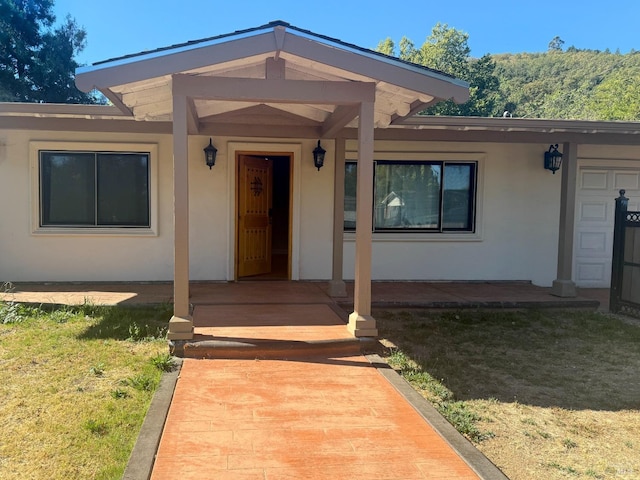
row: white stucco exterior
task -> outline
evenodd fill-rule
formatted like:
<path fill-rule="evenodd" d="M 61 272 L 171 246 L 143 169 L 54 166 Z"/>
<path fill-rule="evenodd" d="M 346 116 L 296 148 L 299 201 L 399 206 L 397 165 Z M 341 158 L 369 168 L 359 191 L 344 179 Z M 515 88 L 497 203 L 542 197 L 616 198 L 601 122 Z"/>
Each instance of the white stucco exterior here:
<path fill-rule="evenodd" d="M 555 276 L 555 254 L 558 231 L 558 219 L 557 208 L 560 190 L 559 175 L 554 176 L 540 167 L 540 152 L 545 145 L 524 144 L 417 142 L 378 142 L 376 152 L 420 152 L 425 158 L 444 157 L 451 159 L 476 159 L 479 163 L 477 201 L 476 233 L 429 234 L 425 233 L 406 234 L 380 233 L 374 235 L 373 258 L 373 277 L 377 279 L 410 280 L 528 280 L 540 285 L 550 285 Z M 345 277 L 352 270 L 353 250 L 347 234 L 345 257 Z"/>
<path fill-rule="evenodd" d="M 142 134 L 12 130 L 0 133 L 0 205 L 2 212 L 0 235 L 0 280 L 17 282 L 34 281 L 171 281 L 173 272 L 172 141 L 169 134 Z M 549 286 L 556 276 L 556 264 L 561 173 L 553 175 L 541 168 L 541 152 L 546 148 L 544 144 L 376 141 L 375 158 L 397 159 L 406 158 L 478 160 L 476 233 L 374 233 L 372 271 L 374 280 L 529 280 L 538 285 Z M 190 242 L 190 275 L 192 280 L 234 280 L 235 210 L 235 172 L 233 163 L 236 151 L 290 152 L 294 154 L 292 181 L 292 280 L 326 280 L 331 278 L 334 158 L 334 142 L 323 142 L 327 152 L 325 166 L 320 172 L 314 168 L 311 155 L 316 140 L 213 137 L 218 150 L 218 162 L 212 170 L 207 169 L 202 158 L 202 149 L 208 142 L 207 136 L 192 136 L 189 140 Z M 40 146 L 49 144 L 71 150 L 80 145 L 91 144 L 108 151 L 118 145 L 153 147 L 152 178 L 152 212 L 158 216 L 154 231 L 144 234 L 94 232 L 90 230 L 50 233 L 37 228 L 37 165 L 33 158 L 33 144 Z M 579 152 L 582 165 L 624 164 L 637 171 L 640 159 L 637 146 L 615 147 L 583 146 Z M 344 278 L 354 278 L 354 234 L 346 232 L 344 244 Z M 348 141 L 347 158 L 352 154 L 356 141 Z"/>
<path fill-rule="evenodd" d="M 419 65 L 414 65 L 276 21 L 254 29 L 105 61 L 77 70 L 76 84 L 85 91 L 98 88 L 112 105 L 56 105 L 0 104 L 0 282 L 174 281 L 174 317 L 185 324 L 174 331 L 180 339 L 190 338 L 189 281 L 235 281 L 238 277 L 238 164 L 240 156 L 273 157 L 289 168 L 286 179 L 288 214 L 279 206 L 279 239 L 278 253 L 287 255 L 286 279 L 295 280 L 329 280 L 337 292 L 344 287 L 343 279 L 354 279 L 354 314 L 363 325 L 360 335 L 376 334 L 370 326 L 370 280 L 523 280 L 554 288 L 557 296 L 575 296 L 575 270 L 593 276 L 597 249 L 600 274 L 605 268 L 610 249 L 602 232 L 589 230 L 591 217 L 582 215 L 581 201 L 597 197 L 602 218 L 608 215 L 619 179 L 640 202 L 640 123 L 461 117 L 416 116 L 427 106 L 444 100 L 467 101 L 468 83 Z M 40 226 L 39 153 L 40 149 L 61 150 L 149 152 L 150 156 L 149 187 L 149 228 L 53 228 Z M 372 228 L 374 160 L 397 161 L 410 160 L 475 162 L 475 223 L 471 232 L 373 232 Z M 341 233 L 343 161 L 360 161 L 357 171 L 357 231 Z M 565 156 L 563 167 L 554 175 L 543 169 L 543 156 L 551 144 L 560 144 Z M 216 164 L 211 170 L 204 164 L 202 151 L 211 138 L 218 150 Z M 313 165 L 312 152 L 319 138 L 327 152 L 324 166 L 319 172 Z M 596 172 L 606 188 L 592 188 L 584 182 L 585 172 Z M 253 243 L 268 250 L 270 242 Z"/>
<path fill-rule="evenodd" d="M 12 130 L 0 133 L 0 202 L 2 210 L 2 225 L 0 229 L 0 277 L 3 281 L 171 281 L 173 273 L 173 206 L 171 135 L 135 134 L 99 134 L 91 133 Z M 235 188 L 234 151 L 289 152 L 294 153 L 292 244 L 293 267 L 292 280 L 330 278 L 332 235 L 333 143 L 326 142 L 327 164 L 319 173 L 313 166 L 311 153 L 315 140 L 277 140 L 213 138 L 218 150 L 218 161 L 211 171 L 203 163 L 202 148 L 208 143 L 208 137 L 196 136 L 189 139 L 190 228 L 190 271 L 192 280 L 234 280 Z M 152 146 L 157 157 L 152 162 L 152 214 L 158 215 L 154 232 L 134 233 L 116 229 L 95 231 L 91 229 L 38 229 L 37 159 L 33 159 L 32 144 L 70 150 L 86 148 L 88 143 L 98 150 L 110 150 L 121 145 L 146 151 Z"/>

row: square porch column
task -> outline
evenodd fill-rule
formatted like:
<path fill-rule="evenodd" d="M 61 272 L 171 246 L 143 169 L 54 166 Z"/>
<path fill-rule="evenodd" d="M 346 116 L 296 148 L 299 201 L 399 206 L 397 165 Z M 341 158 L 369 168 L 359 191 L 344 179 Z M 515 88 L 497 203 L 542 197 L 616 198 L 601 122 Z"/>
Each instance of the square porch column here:
<path fill-rule="evenodd" d="M 360 106 L 358 136 L 358 154 L 357 177 L 356 206 L 356 235 L 354 299 L 354 312 L 349 315 L 348 329 L 355 337 L 374 337 L 378 335 L 375 319 L 371 315 L 371 273 L 372 251 L 373 168 L 374 138 L 374 102 L 362 102 Z"/>
<path fill-rule="evenodd" d="M 561 195 L 558 248 L 557 278 L 553 281 L 551 294 L 562 297 L 576 297 L 576 286 L 572 278 L 574 232 L 577 172 L 577 145 L 569 143 L 563 143 L 563 150 L 562 174 L 561 183 Z"/>
<path fill-rule="evenodd" d="M 328 292 L 331 297 L 347 297 L 346 287 L 343 276 L 344 225 L 344 190 L 345 168 L 345 144 L 346 142 L 344 137 L 338 137 L 335 141 L 335 161 L 334 184 L 334 210 L 332 272 L 332 278 L 329 284 L 329 290 Z"/>
<path fill-rule="evenodd" d="M 189 205 L 188 174 L 188 134 L 187 119 L 188 109 L 186 96 L 173 94 L 173 148 L 174 180 L 174 313 L 169 322 L 168 340 L 188 340 L 193 338 L 193 321 L 191 316 L 189 300 Z"/>

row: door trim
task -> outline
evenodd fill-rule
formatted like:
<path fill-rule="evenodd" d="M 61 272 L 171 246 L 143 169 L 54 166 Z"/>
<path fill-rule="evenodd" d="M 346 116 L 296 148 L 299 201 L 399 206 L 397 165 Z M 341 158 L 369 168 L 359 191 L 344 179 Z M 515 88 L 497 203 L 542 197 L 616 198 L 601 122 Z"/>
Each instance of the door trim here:
<path fill-rule="evenodd" d="M 230 223 L 227 253 L 227 281 L 237 281 L 236 256 L 238 223 L 237 218 L 237 159 L 239 154 L 277 156 L 290 156 L 290 231 L 289 252 L 290 280 L 299 280 L 300 250 L 300 195 L 302 143 L 294 143 L 229 142 L 227 152 L 227 170 L 229 190 L 228 212 Z"/>

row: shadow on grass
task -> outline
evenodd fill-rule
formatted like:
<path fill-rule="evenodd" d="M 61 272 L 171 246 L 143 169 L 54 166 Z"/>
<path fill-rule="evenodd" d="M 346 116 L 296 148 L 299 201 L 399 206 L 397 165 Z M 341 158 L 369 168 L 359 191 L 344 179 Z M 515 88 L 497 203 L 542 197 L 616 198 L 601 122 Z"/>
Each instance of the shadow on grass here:
<path fill-rule="evenodd" d="M 445 385 L 458 400 L 489 399 L 547 407 L 559 407 L 568 409 L 619 410 L 640 408 L 640 384 L 637 373 L 640 369 L 640 327 L 615 316 L 583 311 L 465 312 L 432 312 L 425 310 L 375 312 L 381 338 L 387 339 L 414 360 L 420 368 Z"/>
<path fill-rule="evenodd" d="M 73 307 L 86 310 L 84 314 L 95 320 L 77 337 L 81 339 L 106 339 L 140 341 L 165 338 L 172 309 L 170 305 L 162 305 L 158 306 L 87 306 Z"/>

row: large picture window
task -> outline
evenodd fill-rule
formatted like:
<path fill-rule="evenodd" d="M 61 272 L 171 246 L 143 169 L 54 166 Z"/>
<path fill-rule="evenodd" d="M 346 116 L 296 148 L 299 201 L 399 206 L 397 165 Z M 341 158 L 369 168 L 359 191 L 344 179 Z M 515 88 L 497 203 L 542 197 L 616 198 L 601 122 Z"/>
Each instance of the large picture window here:
<path fill-rule="evenodd" d="M 108 152 L 52 151 L 41 150 L 39 154 L 40 212 L 40 227 L 150 227 L 150 190 L 149 153 Z"/>
<path fill-rule="evenodd" d="M 374 171 L 374 190 L 373 223 L 374 231 L 409 231 L 448 232 L 455 231 L 470 232 L 474 231 L 475 208 L 476 162 L 386 161 L 376 161 Z M 348 161 L 345 165 L 345 205 L 344 230 L 355 230 L 357 163 Z"/>

